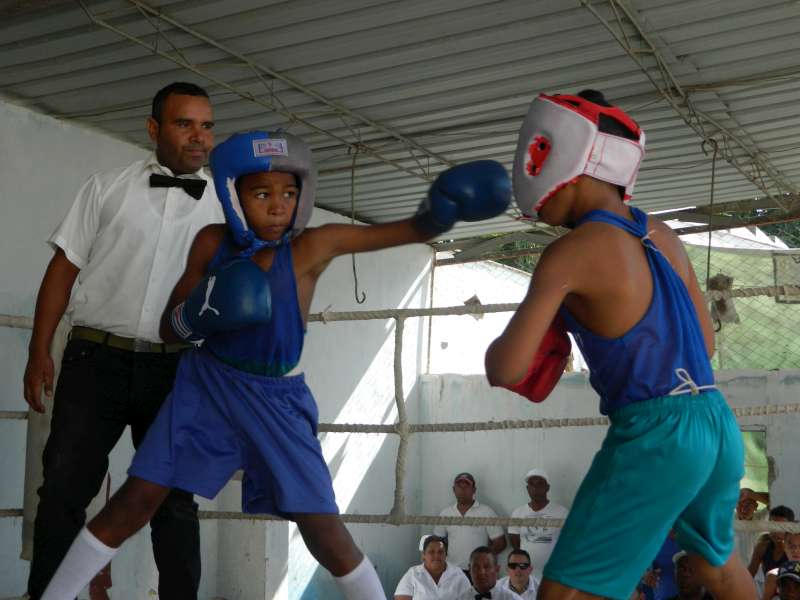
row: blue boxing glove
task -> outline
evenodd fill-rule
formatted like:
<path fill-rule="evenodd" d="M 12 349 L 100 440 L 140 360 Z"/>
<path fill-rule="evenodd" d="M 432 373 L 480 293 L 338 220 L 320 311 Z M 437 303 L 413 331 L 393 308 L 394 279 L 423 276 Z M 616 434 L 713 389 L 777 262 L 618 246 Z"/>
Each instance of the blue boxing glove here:
<path fill-rule="evenodd" d="M 267 323 L 271 317 L 271 294 L 267 277 L 260 267 L 250 260 L 240 259 L 232 261 L 204 279 L 191 291 L 186 300 L 175 307 L 170 315 L 170 323 L 176 335 L 187 341 L 198 341 L 216 333 L 231 331 L 252 325 Z"/>
<path fill-rule="evenodd" d="M 428 234 L 438 235 L 451 229 L 456 221 L 479 221 L 494 217 L 502 213 L 507 209 L 511 199 L 511 182 L 507 171 L 500 163 L 490 160 L 479 160 L 451 167 L 440 174 L 429 189 L 428 196 L 423 202 L 414 218 L 417 227 Z"/>

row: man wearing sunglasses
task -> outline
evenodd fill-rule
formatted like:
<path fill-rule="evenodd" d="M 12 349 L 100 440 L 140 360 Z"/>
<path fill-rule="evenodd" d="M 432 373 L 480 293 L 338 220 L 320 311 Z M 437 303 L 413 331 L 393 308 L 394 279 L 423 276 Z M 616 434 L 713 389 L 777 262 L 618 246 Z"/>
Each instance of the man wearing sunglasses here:
<path fill-rule="evenodd" d="M 529 553 L 524 550 L 513 550 L 508 556 L 507 569 L 508 575 L 497 582 L 497 586 L 511 591 L 524 600 L 535 600 L 536 598 L 539 582 L 533 575 L 533 567 Z"/>
<path fill-rule="evenodd" d="M 471 588 L 454 597 L 454 600 L 518 600 L 518 596 L 512 592 L 499 586 L 497 578 L 499 571 L 499 565 L 495 554 L 492 549 L 486 546 L 480 546 L 472 551 L 469 560 L 470 572 L 472 584 Z"/>

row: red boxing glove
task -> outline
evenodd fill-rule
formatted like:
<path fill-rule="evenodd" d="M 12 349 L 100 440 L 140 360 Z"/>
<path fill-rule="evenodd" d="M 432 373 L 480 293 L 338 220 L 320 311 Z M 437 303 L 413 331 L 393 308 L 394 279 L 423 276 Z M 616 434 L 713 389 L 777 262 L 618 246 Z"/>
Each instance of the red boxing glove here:
<path fill-rule="evenodd" d="M 553 390 L 565 370 L 571 350 L 571 342 L 561 318 L 558 314 L 546 332 L 529 369 L 523 380 L 514 385 L 504 387 L 519 394 L 536 403 L 542 402 Z"/>

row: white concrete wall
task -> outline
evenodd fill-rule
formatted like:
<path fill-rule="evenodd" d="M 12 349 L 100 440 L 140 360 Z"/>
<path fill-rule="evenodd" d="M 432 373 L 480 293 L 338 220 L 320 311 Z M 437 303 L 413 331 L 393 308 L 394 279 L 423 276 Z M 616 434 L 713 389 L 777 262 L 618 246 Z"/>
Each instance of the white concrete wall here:
<path fill-rule="evenodd" d="M 752 417 L 740 418 L 739 422 L 744 426 L 763 426 L 767 432 L 766 447 L 767 455 L 773 459 L 776 479 L 770 486 L 771 502 L 773 506 L 783 504 L 792 508 L 796 514 L 800 514 L 800 469 L 797 464 L 800 456 L 797 434 L 800 429 L 800 413 L 794 413 L 762 417 Z M 796 404 L 800 398 L 800 370 L 763 371 L 759 370 L 720 371 L 716 373 L 717 383 L 731 404 L 736 407 Z"/>
<path fill-rule="evenodd" d="M 481 315 L 437 316 L 432 319 L 430 338 L 430 363 L 428 372 L 432 374 L 471 374 L 484 373 L 484 356 L 487 347 L 505 328 L 514 312 L 508 311 Z M 460 306 L 476 296 L 481 304 L 504 304 L 521 302 L 528 290 L 531 278 L 529 273 L 495 262 L 476 262 L 435 267 L 434 278 L 433 307 Z M 586 370 L 585 361 L 574 344 L 570 371 Z"/>
<path fill-rule="evenodd" d="M 471 374 L 484 373 L 484 353 L 491 341 L 501 333 L 512 316 L 511 311 L 481 315 L 439 316 L 432 318 L 430 353 L 430 373 L 448 373 Z M 530 281 L 530 274 L 497 263 L 485 262 L 477 262 L 436 267 L 434 275 L 433 307 L 458 306 L 476 295 L 482 304 L 509 303 L 520 302 L 524 297 Z"/>
<path fill-rule="evenodd" d="M 528 501 L 523 476 L 532 467 L 544 468 L 554 480 L 551 484 L 550 496 L 553 501 L 569 506 L 579 484 L 603 438 L 603 427 L 575 429 L 546 429 L 430 434 L 420 434 L 421 476 L 419 483 L 422 510 L 427 514 L 437 514 L 445 506 L 453 503 L 452 477 L 463 470 L 475 475 L 479 500 L 490 505 L 501 515 L 510 515 L 514 508 Z M 552 394 L 544 403 L 535 405 L 508 391 L 489 387 L 483 375 L 457 375 L 423 376 L 420 385 L 420 417 L 423 422 L 459 422 L 591 416 L 597 415 L 597 398 L 582 374 L 569 374 L 564 376 Z"/>
<path fill-rule="evenodd" d="M 434 514 L 453 501 L 451 489 L 452 478 L 457 472 L 470 471 L 476 476 L 479 500 L 489 504 L 501 515 L 510 515 L 512 510 L 528 501 L 523 478 L 528 469 L 538 467 L 546 469 L 552 478 L 550 498 L 568 507 L 604 436 L 606 427 L 581 427 L 464 433 L 420 434 L 420 478 L 418 482 L 419 503 L 424 514 Z M 545 403 L 533 404 L 506 390 L 489 388 L 483 375 L 426 375 L 420 382 L 420 419 L 424 422 L 459 422 L 522 419 L 585 417 L 597 415 L 598 398 L 582 374 L 566 374 Z M 797 432 L 800 425 L 800 413 L 785 415 L 741 418 L 741 426 L 764 426 L 767 432 L 767 453 L 775 459 L 777 478 L 771 488 L 772 504 L 785 504 L 797 511 L 800 506 L 800 471 L 797 467 Z M 800 393 L 800 371 L 721 371 L 716 374 L 718 385 L 734 407 L 796 403 Z"/>

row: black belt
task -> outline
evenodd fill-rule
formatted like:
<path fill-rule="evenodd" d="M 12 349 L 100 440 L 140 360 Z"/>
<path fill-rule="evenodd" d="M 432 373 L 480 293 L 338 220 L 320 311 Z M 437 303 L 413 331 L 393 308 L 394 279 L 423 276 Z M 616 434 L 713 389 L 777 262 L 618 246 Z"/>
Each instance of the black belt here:
<path fill-rule="evenodd" d="M 70 339 L 80 339 L 108 346 L 113 348 L 140 353 L 174 353 L 179 352 L 192 346 L 190 344 L 182 343 L 164 343 L 120 336 L 97 329 L 83 326 L 74 326 L 71 331 L 70 335 Z"/>

